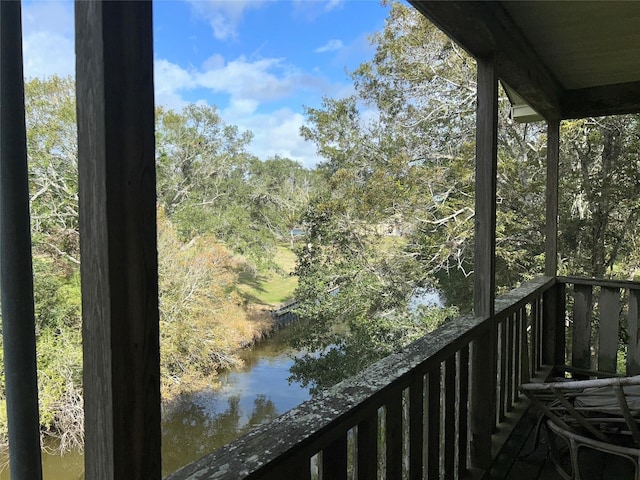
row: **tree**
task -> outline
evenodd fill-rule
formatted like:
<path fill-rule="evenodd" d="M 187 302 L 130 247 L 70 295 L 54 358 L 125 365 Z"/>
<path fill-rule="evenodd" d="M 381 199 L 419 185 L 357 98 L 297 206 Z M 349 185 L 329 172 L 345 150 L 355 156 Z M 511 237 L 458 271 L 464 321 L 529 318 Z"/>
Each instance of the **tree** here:
<path fill-rule="evenodd" d="M 449 301 L 460 291 L 470 293 L 473 258 L 475 120 L 475 70 L 473 60 L 418 13 L 403 4 L 392 3 L 384 30 L 371 37 L 376 49 L 375 56 L 352 73 L 356 93 L 345 99 L 325 99 L 321 108 L 306 108 L 307 122 L 300 133 L 315 143 L 319 154 L 325 159 L 319 168 L 328 190 L 313 198 L 304 219 L 309 243 L 299 251 L 299 311 L 311 320 L 301 345 L 323 352 L 318 360 L 310 357 L 299 363 L 298 376 L 328 371 L 329 365 L 339 366 L 339 352 L 357 351 L 360 359 L 372 360 L 413 338 L 416 331 L 425 332 L 409 301 L 423 288 L 438 287 Z M 541 166 L 543 154 L 537 129 L 520 127 L 507 118 L 508 104 L 505 96 L 502 102 L 499 160 L 498 196 L 501 202 L 498 214 L 498 286 L 507 289 L 541 268 L 544 184 L 532 172 Z"/>
<path fill-rule="evenodd" d="M 293 173 L 301 168 L 292 162 L 283 160 L 274 160 L 263 165 L 259 160 L 248 153 L 247 148 L 253 135 L 249 132 L 242 132 L 235 126 L 224 124 L 215 107 L 206 105 L 188 105 L 180 113 L 160 108 L 157 111 L 158 195 L 167 215 L 173 223 L 182 239 L 188 240 L 199 235 L 213 234 L 235 253 L 243 256 L 255 265 L 268 267 L 277 241 L 278 226 L 273 223 L 276 219 L 271 213 L 296 208 L 290 201 L 293 197 L 282 196 L 283 190 L 276 192 L 264 190 L 269 180 L 261 178 L 271 170 L 278 171 L 278 163 L 289 162 Z"/>
<path fill-rule="evenodd" d="M 30 204 L 34 247 L 36 254 L 45 254 L 69 266 L 79 264 L 78 208 L 77 187 L 77 145 L 75 95 L 75 84 L 70 77 L 62 78 L 55 76 L 45 80 L 35 78 L 25 83 L 25 108 L 30 185 Z"/>
<path fill-rule="evenodd" d="M 629 115 L 601 118 L 590 118 L 562 123 L 560 204 L 561 208 L 560 251 L 566 253 L 562 258 L 562 268 L 567 273 L 601 277 L 608 273 L 626 278 L 636 274 L 639 264 L 635 240 L 638 236 L 638 222 L 640 211 L 640 115 Z"/>
<path fill-rule="evenodd" d="M 281 239 L 288 238 L 291 248 L 293 248 L 294 236 L 294 230 L 301 225 L 302 215 L 309 201 L 314 182 L 314 175 L 299 163 L 289 159 L 277 156 L 263 161 L 255 159 L 251 162 L 249 177 L 245 180 L 251 185 L 250 200 L 255 221 L 260 223 L 267 227 L 274 237 Z"/>

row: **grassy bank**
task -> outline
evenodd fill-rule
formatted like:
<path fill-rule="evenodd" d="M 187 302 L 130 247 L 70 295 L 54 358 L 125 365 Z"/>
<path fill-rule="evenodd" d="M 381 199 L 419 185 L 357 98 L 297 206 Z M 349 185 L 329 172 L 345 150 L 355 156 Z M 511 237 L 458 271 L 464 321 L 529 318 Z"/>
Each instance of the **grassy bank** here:
<path fill-rule="evenodd" d="M 286 245 L 280 245 L 277 248 L 273 261 L 279 267 L 279 271 L 275 271 L 259 272 L 255 275 L 247 270 L 243 271 L 239 274 L 237 287 L 240 293 L 247 303 L 268 308 L 273 308 L 283 303 L 293 299 L 293 295 L 297 284 L 297 277 L 290 274 L 294 271 L 296 259 L 295 253 Z"/>

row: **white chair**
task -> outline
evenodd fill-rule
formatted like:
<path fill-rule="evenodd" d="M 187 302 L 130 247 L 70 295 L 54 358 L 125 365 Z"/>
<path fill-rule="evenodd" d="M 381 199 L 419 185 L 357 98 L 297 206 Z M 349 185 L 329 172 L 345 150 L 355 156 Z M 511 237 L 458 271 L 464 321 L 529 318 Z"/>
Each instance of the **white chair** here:
<path fill-rule="evenodd" d="M 561 465 L 557 453 L 552 456 L 559 474 L 567 480 L 580 480 L 580 472 L 578 466 L 578 449 L 585 447 L 626 458 L 632 462 L 635 468 L 634 479 L 640 480 L 640 375 L 631 377 L 619 377 L 603 379 L 524 384 L 519 388 L 546 417 L 546 424 L 552 433 L 565 440 L 569 447 L 571 466 L 571 472 L 567 472 Z"/>

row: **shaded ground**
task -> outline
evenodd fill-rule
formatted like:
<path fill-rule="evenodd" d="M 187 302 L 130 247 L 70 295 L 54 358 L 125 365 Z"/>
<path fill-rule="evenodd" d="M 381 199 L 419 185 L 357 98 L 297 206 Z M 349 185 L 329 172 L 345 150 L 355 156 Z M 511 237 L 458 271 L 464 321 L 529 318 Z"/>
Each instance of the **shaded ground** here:
<path fill-rule="evenodd" d="M 248 271 L 240 272 L 238 289 L 247 303 L 271 307 L 275 307 L 293 298 L 293 294 L 297 284 L 297 277 L 290 275 L 293 271 L 295 267 L 296 255 L 286 246 L 279 246 L 273 260 L 280 268 L 282 272 L 259 272 L 255 275 Z"/>

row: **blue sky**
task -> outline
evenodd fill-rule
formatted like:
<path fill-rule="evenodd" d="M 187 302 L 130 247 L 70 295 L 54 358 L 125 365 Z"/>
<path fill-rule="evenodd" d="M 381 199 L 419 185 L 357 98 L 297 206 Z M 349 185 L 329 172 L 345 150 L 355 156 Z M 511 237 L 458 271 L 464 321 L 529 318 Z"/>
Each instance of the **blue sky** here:
<path fill-rule="evenodd" d="M 304 120 L 302 106 L 319 106 L 323 96 L 338 97 L 352 93 L 352 84 L 344 70 L 354 70 L 362 61 L 370 59 L 375 52 L 367 37 L 383 27 L 387 11 L 377 0 L 260 0 L 192 1 L 165 0 L 154 2 L 154 27 L 156 103 L 175 109 L 191 102 L 204 102 L 218 107 L 224 120 L 255 133 L 250 151 L 262 158 L 277 155 L 289 157 L 311 167 L 317 163 L 314 145 L 304 142 L 297 133 Z M 24 1 L 23 6 L 25 76 L 74 75 L 73 3 L 65 1 Z"/>

